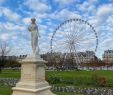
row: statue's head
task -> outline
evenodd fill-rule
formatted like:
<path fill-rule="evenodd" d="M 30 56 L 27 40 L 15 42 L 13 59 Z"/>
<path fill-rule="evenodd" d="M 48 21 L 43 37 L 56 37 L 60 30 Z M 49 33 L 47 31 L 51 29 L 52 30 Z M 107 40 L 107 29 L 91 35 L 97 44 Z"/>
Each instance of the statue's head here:
<path fill-rule="evenodd" d="M 31 22 L 34 24 L 36 20 L 35 18 L 31 18 Z"/>

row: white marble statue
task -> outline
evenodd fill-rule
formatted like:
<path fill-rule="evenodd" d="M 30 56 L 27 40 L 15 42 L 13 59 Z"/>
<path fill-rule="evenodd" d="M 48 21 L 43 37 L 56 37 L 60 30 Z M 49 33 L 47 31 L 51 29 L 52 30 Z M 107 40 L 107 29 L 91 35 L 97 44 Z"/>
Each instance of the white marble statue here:
<path fill-rule="evenodd" d="M 31 32 L 31 44 L 33 52 L 33 55 L 39 55 L 39 51 L 38 38 L 40 37 L 39 34 L 38 27 L 36 23 L 36 19 L 34 18 L 31 19 L 31 24 L 28 28 L 29 32 Z"/>

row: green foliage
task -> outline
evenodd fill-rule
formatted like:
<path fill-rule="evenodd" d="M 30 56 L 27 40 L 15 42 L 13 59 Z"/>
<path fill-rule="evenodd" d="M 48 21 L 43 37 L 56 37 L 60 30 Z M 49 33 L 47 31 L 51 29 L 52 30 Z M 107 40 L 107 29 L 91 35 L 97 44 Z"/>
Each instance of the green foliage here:
<path fill-rule="evenodd" d="M 5 63 L 4 67 L 13 67 L 11 68 L 16 67 L 20 67 L 20 63 L 18 61 L 14 60 L 7 60 L 6 65 Z"/>
<path fill-rule="evenodd" d="M 54 84 L 61 83 L 61 79 L 58 77 L 54 76 L 50 76 L 47 81 L 51 84 Z"/>
<path fill-rule="evenodd" d="M 62 80 L 62 82 L 63 84 L 72 85 L 74 84 L 74 80 Z"/>
<path fill-rule="evenodd" d="M 112 87 L 113 89 L 113 81 L 109 80 L 107 84 L 107 87 Z"/>

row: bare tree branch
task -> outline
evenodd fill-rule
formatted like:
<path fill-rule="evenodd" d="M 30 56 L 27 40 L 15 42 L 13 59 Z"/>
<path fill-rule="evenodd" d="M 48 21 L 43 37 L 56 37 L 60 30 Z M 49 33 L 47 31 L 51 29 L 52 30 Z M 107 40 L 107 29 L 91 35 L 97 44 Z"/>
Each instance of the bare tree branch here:
<path fill-rule="evenodd" d="M 10 53 L 11 49 L 8 48 L 8 44 L 5 42 L 6 43 L 2 43 L 0 46 L 0 55 L 2 56 L 6 56 Z"/>
<path fill-rule="evenodd" d="M 3 67 L 4 69 L 4 66 L 7 61 L 6 60 L 6 56 L 10 53 L 11 49 L 8 48 L 8 44 L 5 42 L 1 44 L 0 47 L 0 74 L 2 70 Z"/>

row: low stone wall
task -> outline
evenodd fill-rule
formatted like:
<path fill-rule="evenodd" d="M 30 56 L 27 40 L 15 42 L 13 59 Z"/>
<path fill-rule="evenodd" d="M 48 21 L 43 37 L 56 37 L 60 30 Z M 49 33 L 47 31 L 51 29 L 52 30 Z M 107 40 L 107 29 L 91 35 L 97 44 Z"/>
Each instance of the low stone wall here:
<path fill-rule="evenodd" d="M 105 88 L 80 88 L 72 86 L 59 87 L 57 86 L 52 86 L 51 90 L 55 92 L 64 92 L 71 93 L 82 94 L 86 95 L 84 94 L 89 95 L 113 95 L 113 89 Z M 8 78 L 0 78 L 0 86 L 9 86 L 14 87 L 19 80 L 20 79 Z"/>

